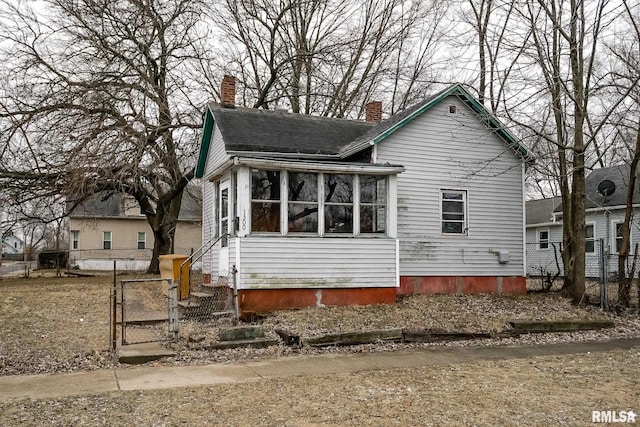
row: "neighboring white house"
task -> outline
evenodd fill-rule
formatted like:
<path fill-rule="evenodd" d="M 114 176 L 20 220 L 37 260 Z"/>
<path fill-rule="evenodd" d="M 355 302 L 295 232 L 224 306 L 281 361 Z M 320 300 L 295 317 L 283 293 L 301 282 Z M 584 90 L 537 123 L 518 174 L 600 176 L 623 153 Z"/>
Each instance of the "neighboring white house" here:
<path fill-rule="evenodd" d="M 1 252 L 5 254 L 17 254 L 22 253 L 24 249 L 24 245 L 23 241 L 12 233 L 10 233 L 2 237 L 2 241 Z"/>
<path fill-rule="evenodd" d="M 618 271 L 617 254 L 621 239 L 621 226 L 624 220 L 629 176 L 629 165 L 618 165 L 594 170 L 586 177 L 586 236 L 585 257 L 587 277 L 600 277 L 601 267 L 599 255 L 601 253 L 600 240 L 604 241 L 604 253 L 608 255 L 608 272 L 614 274 Z M 548 272 L 554 275 L 558 270 L 563 275 L 563 267 L 560 252 L 562 240 L 562 209 L 560 197 L 529 201 L 526 205 L 527 218 L 526 222 L 527 256 L 527 274 L 532 275 L 544 275 Z M 640 243 L 640 221 L 638 216 L 640 205 L 640 195 L 637 189 L 633 195 L 633 204 L 634 212 L 631 225 L 631 243 L 632 253 L 635 243 Z"/>
<path fill-rule="evenodd" d="M 382 106 L 378 101 L 367 104 L 367 122 L 235 107 L 235 78 L 226 75 L 222 86 L 222 104 L 208 104 L 196 174 L 203 181 L 203 243 L 222 235 L 202 264 L 206 279 L 235 274 L 242 311 L 261 311 L 304 306 L 385 303 L 395 302 L 396 296 L 418 293 L 525 293 L 524 194 L 523 188 L 525 165 L 530 159 L 527 149 L 460 85 L 454 85 L 413 107 L 380 122 Z"/>

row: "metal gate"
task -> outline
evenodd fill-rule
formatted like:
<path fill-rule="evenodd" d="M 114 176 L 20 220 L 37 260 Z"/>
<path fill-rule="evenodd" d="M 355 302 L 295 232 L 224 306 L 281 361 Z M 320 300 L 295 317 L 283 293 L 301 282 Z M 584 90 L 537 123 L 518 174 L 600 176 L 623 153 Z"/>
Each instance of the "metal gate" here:
<path fill-rule="evenodd" d="M 150 342 L 166 341 L 176 337 L 177 329 L 177 285 L 175 281 L 155 278 L 121 280 L 118 284 L 114 277 L 114 282 L 111 297 L 111 306 L 110 310 L 111 324 L 110 338 L 111 349 L 115 350 L 119 334 L 120 345 L 140 344 Z"/>

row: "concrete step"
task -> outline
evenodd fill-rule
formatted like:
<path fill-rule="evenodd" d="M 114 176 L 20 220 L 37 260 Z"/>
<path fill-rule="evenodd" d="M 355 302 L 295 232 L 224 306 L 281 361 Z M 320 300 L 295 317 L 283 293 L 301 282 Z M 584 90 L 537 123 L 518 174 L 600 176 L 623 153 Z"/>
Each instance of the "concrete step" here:
<path fill-rule="evenodd" d="M 152 342 L 148 343 L 134 344 L 129 345 L 119 346 L 117 350 L 118 363 L 135 364 L 142 364 L 151 361 L 158 360 L 169 357 L 175 356 L 175 351 L 167 348 L 156 342 Z"/>
<path fill-rule="evenodd" d="M 179 307 L 184 309 L 195 308 L 199 308 L 201 305 L 193 300 L 189 299 L 190 300 L 179 301 L 178 304 Z"/>
<path fill-rule="evenodd" d="M 209 293 L 205 292 L 191 292 L 189 296 L 194 297 L 198 299 L 212 299 L 216 297 L 216 295 L 214 294 Z"/>

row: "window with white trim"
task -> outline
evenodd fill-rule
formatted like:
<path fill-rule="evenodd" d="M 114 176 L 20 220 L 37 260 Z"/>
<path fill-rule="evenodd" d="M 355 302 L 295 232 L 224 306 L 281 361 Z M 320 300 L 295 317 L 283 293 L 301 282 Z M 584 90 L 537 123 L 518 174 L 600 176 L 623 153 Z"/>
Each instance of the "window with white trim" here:
<path fill-rule="evenodd" d="M 251 174 L 251 223 L 253 232 L 280 232 L 280 207 L 281 203 L 280 180 L 280 171 L 273 171 L 252 169 Z"/>
<path fill-rule="evenodd" d="M 595 228 L 594 224 L 586 224 L 585 235 L 585 253 L 595 253 Z"/>
<path fill-rule="evenodd" d="M 290 172 L 288 175 L 288 202 L 287 206 L 288 212 L 288 233 L 303 232 L 318 233 L 318 175 L 311 173 Z"/>
<path fill-rule="evenodd" d="M 543 229 L 538 229 L 537 231 L 537 235 L 538 249 L 542 250 L 549 249 L 549 231 L 548 227 Z"/>
<path fill-rule="evenodd" d="M 386 208 L 387 186 L 386 176 L 366 175 L 359 176 L 360 198 L 360 233 L 384 233 L 386 230 Z"/>
<path fill-rule="evenodd" d="M 467 192 L 463 190 L 440 190 L 441 208 L 441 231 L 443 234 L 466 235 L 468 230 L 466 210 L 466 206 Z"/>
<path fill-rule="evenodd" d="M 71 247 L 73 249 L 78 249 L 79 247 L 79 231 L 77 230 L 72 230 L 71 233 L 72 242 Z"/>
<path fill-rule="evenodd" d="M 322 173 L 287 171 L 271 171 L 251 169 L 251 207 L 252 233 L 271 232 L 294 235 L 304 233 L 320 235 L 348 234 L 352 235 L 367 234 L 384 234 L 386 230 L 387 215 L 388 179 L 387 175 L 366 175 L 342 173 Z M 287 215 L 286 229 L 281 231 L 280 220 L 280 206 Z M 285 194 L 280 194 L 280 186 L 282 182 Z"/>
<path fill-rule="evenodd" d="M 146 232 L 138 232 L 137 235 L 137 248 L 138 250 L 142 250 L 146 249 Z"/>
<path fill-rule="evenodd" d="M 619 254 L 622 243 L 623 237 L 622 230 L 623 226 L 623 222 L 614 222 L 613 225 L 615 240 L 615 252 Z M 629 236 L 629 247 L 631 247 L 631 236 Z"/>
<path fill-rule="evenodd" d="M 108 250 L 112 249 L 112 232 L 110 231 L 104 231 L 103 234 L 103 249 Z"/>
<path fill-rule="evenodd" d="M 324 233 L 353 233 L 353 175 L 343 174 L 324 174 Z"/>

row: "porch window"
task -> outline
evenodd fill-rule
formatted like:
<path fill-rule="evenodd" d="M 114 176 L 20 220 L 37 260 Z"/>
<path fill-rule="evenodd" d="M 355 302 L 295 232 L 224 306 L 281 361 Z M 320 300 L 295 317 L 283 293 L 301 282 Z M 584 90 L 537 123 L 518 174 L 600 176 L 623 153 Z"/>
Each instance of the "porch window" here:
<path fill-rule="evenodd" d="M 324 174 L 324 209 L 325 233 L 353 233 L 353 175 L 341 174 Z"/>
<path fill-rule="evenodd" d="M 387 181 L 385 176 L 375 176 L 363 175 L 359 177 L 360 183 L 360 233 L 385 233 L 386 215 L 385 217 L 386 207 Z"/>
<path fill-rule="evenodd" d="M 280 232 L 280 171 L 255 170 L 251 170 L 251 217 L 252 231 L 257 232 Z"/>
<path fill-rule="evenodd" d="M 137 235 L 137 248 L 138 250 L 142 250 L 146 249 L 146 233 L 144 232 L 138 232 Z"/>
<path fill-rule="evenodd" d="M 288 175 L 288 232 L 307 232 L 318 233 L 318 182 L 316 174 L 308 173 L 300 173 L 290 172 Z"/>
<path fill-rule="evenodd" d="M 441 190 L 441 213 L 442 217 L 441 226 L 441 230 L 443 234 L 447 234 L 466 235 L 468 230 L 467 226 L 466 205 L 466 191 L 454 190 Z"/>
<path fill-rule="evenodd" d="M 108 250 L 112 249 L 112 232 L 110 231 L 104 231 L 103 234 L 103 248 L 104 250 Z"/>
<path fill-rule="evenodd" d="M 71 248 L 74 249 L 78 249 L 79 245 L 79 231 L 77 230 L 73 230 L 71 231 L 72 243 Z"/>

